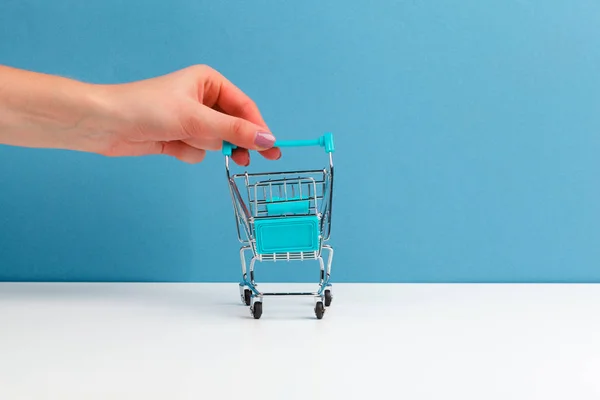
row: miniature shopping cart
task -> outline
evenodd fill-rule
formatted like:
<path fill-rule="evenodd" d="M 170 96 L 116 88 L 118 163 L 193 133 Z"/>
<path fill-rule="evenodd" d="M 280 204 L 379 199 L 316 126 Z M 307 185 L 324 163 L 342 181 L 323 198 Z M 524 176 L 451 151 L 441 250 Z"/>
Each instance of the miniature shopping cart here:
<path fill-rule="evenodd" d="M 282 141 L 274 143 L 276 147 L 320 146 L 324 148 L 329 157 L 329 165 L 321 170 L 311 170 L 280 172 L 230 174 L 229 161 L 235 146 L 229 143 L 223 143 L 228 182 L 235 214 L 238 238 L 242 244 L 240 251 L 242 279 L 239 285 L 241 301 L 250 308 L 251 315 L 257 320 L 261 317 L 263 309 L 263 298 L 267 296 L 313 296 L 315 301 L 314 311 L 317 318 L 322 320 L 326 307 L 330 306 L 333 297 L 330 276 L 333 253 L 333 248 L 326 244 L 330 237 L 333 190 L 333 160 L 334 144 L 332 134 L 328 133 L 318 139 L 301 141 Z M 314 292 L 286 292 L 264 293 L 258 290 L 254 274 L 255 262 L 309 261 L 318 260 L 320 267 L 320 278 L 318 290 Z M 248 275 L 246 267 L 246 252 L 252 252 Z M 323 259 L 323 250 L 328 253 L 326 267 Z"/>

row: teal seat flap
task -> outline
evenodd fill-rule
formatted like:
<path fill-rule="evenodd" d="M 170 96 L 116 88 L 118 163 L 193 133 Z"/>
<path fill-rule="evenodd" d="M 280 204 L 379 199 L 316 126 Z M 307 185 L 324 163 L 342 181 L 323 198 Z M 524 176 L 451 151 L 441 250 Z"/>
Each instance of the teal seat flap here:
<path fill-rule="evenodd" d="M 319 251 L 319 220 L 317 216 L 299 216 L 297 217 L 256 219 L 254 224 L 257 253 L 262 254 Z"/>
<path fill-rule="evenodd" d="M 269 215 L 278 215 L 301 214 L 309 214 L 309 200 L 300 200 L 299 198 L 289 199 L 286 202 L 281 199 L 276 198 L 272 200 L 276 202 L 268 202 L 266 206 Z"/>

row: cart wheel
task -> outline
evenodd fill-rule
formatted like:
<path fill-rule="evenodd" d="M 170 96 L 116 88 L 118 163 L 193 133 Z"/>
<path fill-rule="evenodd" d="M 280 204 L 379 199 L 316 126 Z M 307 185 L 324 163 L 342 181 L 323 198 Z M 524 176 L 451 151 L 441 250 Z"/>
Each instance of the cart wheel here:
<path fill-rule="evenodd" d="M 317 301 L 315 308 L 315 312 L 317 319 L 322 319 L 325 311 L 324 307 L 323 302 L 319 301 L 318 303 Z"/>
<path fill-rule="evenodd" d="M 331 292 L 331 290 L 325 290 L 325 306 L 328 307 L 330 306 L 333 298 Z"/>
<path fill-rule="evenodd" d="M 244 300 L 246 305 L 249 306 L 250 306 L 251 302 L 251 290 L 247 289 L 244 289 Z"/>
<path fill-rule="evenodd" d="M 252 312 L 254 319 L 260 319 L 260 318 L 262 314 L 262 302 L 255 302 L 252 308 Z"/>

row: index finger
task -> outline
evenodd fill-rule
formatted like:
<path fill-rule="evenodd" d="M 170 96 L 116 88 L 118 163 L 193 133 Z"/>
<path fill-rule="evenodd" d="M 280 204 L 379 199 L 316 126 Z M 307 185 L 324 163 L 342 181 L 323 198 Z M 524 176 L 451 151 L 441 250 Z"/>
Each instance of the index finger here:
<path fill-rule="evenodd" d="M 229 115 L 247 120 L 257 125 L 268 128 L 255 102 L 239 88 L 217 71 L 210 68 L 204 78 L 204 84 L 198 89 L 203 91 L 201 98 L 205 99 L 204 104 L 209 107 L 217 109 Z"/>
<path fill-rule="evenodd" d="M 204 100 L 205 105 L 219 111 L 234 117 L 242 118 L 257 125 L 269 130 L 255 102 L 245 93 L 220 73 L 209 67 L 205 74 L 203 74 L 204 82 L 199 89 L 204 91 L 198 95 Z M 259 152 L 262 156 L 270 160 L 278 160 L 281 156 L 281 151 L 277 147 Z M 238 153 L 245 153 L 239 156 L 246 159 L 247 149 L 238 149 Z"/>

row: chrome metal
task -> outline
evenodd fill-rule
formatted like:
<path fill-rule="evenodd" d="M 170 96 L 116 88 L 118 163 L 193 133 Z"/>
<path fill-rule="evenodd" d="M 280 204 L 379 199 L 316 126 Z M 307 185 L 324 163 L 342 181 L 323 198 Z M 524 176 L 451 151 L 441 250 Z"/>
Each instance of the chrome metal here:
<path fill-rule="evenodd" d="M 319 296 L 318 292 L 262 292 L 261 295 L 264 296 L 269 296 L 273 297 L 278 296 Z"/>
<path fill-rule="evenodd" d="M 316 302 L 324 300 L 325 289 L 331 290 L 330 278 L 333 255 L 333 249 L 328 243 L 331 233 L 334 170 L 332 153 L 329 153 L 329 168 L 318 170 L 285 171 L 262 173 L 252 173 L 246 172 L 232 175 L 230 171 L 230 157 L 225 156 L 226 173 L 235 217 L 238 239 L 242 245 L 240 252 L 242 279 L 239 285 L 240 297 L 244 303 L 244 289 L 251 290 L 251 313 L 255 303 L 271 296 L 313 296 Z M 257 253 L 254 231 L 254 222 L 262 218 L 287 218 L 291 215 L 268 216 L 267 205 L 282 202 L 292 202 L 309 200 L 308 215 L 314 215 L 319 218 L 320 240 L 318 250 L 309 252 L 292 252 L 268 254 Z M 273 292 L 265 293 L 258 290 L 255 278 L 255 262 L 279 262 L 308 261 L 310 260 L 318 261 L 320 274 L 318 290 L 313 292 Z M 328 253 L 326 261 L 323 257 L 323 252 Z M 248 251 L 253 256 L 247 261 Z M 245 190 L 239 190 L 243 184 Z"/>
<path fill-rule="evenodd" d="M 250 262 L 250 283 L 254 286 L 256 286 L 254 278 L 254 267 L 256 259 L 256 257 L 253 257 Z"/>
<path fill-rule="evenodd" d="M 245 304 L 245 297 L 244 293 L 245 287 L 244 285 L 240 283 L 239 286 L 239 292 L 242 304 Z"/>

